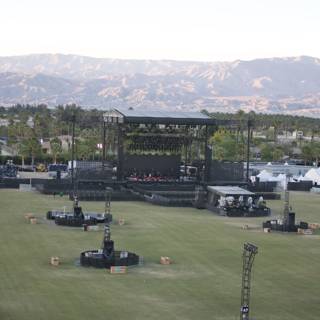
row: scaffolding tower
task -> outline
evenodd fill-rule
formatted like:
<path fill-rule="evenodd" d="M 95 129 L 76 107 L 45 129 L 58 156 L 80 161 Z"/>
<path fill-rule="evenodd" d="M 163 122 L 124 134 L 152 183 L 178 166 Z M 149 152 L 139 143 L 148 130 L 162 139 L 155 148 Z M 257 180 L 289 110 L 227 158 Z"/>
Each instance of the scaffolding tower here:
<path fill-rule="evenodd" d="M 258 247 L 254 245 L 249 243 L 245 243 L 244 245 L 243 256 L 243 265 L 242 280 L 241 299 L 240 320 L 249 320 L 250 302 L 250 292 L 251 276 L 251 272 L 255 256 L 258 252 Z"/>
<path fill-rule="evenodd" d="M 286 190 L 285 191 L 284 197 L 285 195 L 284 204 L 284 209 L 283 220 L 283 224 L 287 226 L 289 223 L 289 214 L 291 210 L 290 211 L 289 198 L 289 192 L 290 191 Z"/>
<path fill-rule="evenodd" d="M 107 186 L 105 193 L 105 215 L 110 215 L 111 213 L 111 200 L 112 188 L 108 187 Z"/>

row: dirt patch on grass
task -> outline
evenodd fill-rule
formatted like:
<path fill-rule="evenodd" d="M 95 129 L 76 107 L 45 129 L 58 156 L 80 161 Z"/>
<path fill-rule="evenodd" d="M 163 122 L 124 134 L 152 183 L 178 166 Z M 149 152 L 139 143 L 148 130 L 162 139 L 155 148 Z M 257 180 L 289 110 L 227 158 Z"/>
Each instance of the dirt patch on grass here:
<path fill-rule="evenodd" d="M 241 228 L 245 227 L 243 226 L 248 226 L 249 231 L 251 229 L 261 229 L 262 227 L 261 225 L 254 223 L 248 223 L 241 221 L 243 222 L 238 221 L 240 222 L 225 222 L 225 224 L 236 227 Z"/>
<path fill-rule="evenodd" d="M 152 278 L 156 278 L 165 279 L 185 277 L 192 277 L 196 276 L 196 272 L 191 271 L 187 270 L 183 270 L 175 268 L 173 265 L 163 265 L 153 264 L 151 265 L 145 266 L 135 269 L 136 274 L 142 274 L 148 276 Z"/>

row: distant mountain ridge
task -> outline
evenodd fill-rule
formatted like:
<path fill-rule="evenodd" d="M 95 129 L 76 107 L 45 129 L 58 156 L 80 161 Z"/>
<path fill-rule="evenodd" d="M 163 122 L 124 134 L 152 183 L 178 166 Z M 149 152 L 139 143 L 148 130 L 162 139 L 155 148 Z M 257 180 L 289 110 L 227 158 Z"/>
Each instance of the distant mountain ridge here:
<path fill-rule="evenodd" d="M 51 54 L 37 54 L 24 56 L 0 57 L 0 105 L 9 105 L 17 103 L 44 103 L 51 105 L 74 103 L 87 107 L 107 108 L 111 107 L 156 108 L 194 110 L 206 109 L 212 111 L 235 112 L 240 109 L 259 112 L 299 114 L 314 116 L 320 116 L 320 59 L 306 56 L 285 58 L 259 59 L 250 61 L 218 62 L 203 62 L 158 60 L 128 60 L 95 58 L 73 55 Z"/>

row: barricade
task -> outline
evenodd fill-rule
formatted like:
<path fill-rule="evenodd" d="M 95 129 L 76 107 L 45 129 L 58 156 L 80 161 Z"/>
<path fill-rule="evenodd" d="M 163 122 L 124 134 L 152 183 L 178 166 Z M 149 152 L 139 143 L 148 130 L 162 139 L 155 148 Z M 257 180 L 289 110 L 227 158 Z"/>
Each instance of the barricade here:
<path fill-rule="evenodd" d="M 298 182 L 288 182 L 288 190 L 291 191 L 310 191 L 310 190 L 313 186 L 313 182 L 311 181 L 300 181 Z"/>

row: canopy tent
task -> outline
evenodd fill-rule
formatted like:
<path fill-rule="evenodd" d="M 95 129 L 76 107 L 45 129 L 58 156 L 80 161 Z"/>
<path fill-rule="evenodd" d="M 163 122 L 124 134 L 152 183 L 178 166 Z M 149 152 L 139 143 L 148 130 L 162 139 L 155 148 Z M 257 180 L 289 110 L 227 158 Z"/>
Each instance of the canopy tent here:
<path fill-rule="evenodd" d="M 316 168 L 312 168 L 306 173 L 303 179 L 303 181 L 312 181 L 314 183 L 318 183 L 316 184 L 320 185 L 320 168 L 314 169 Z"/>
<path fill-rule="evenodd" d="M 281 189 L 285 189 L 286 188 L 287 178 L 286 174 L 279 174 L 276 176 L 273 175 L 273 174 L 266 170 L 262 170 L 256 177 L 260 179 L 258 180 L 261 182 L 277 182 L 277 186 L 283 188 Z"/>
<path fill-rule="evenodd" d="M 264 182 L 271 181 L 269 180 L 273 178 L 273 175 L 269 172 L 266 170 L 262 170 L 257 176 L 259 179 L 259 181 Z"/>
<path fill-rule="evenodd" d="M 287 180 L 286 179 L 286 175 L 284 174 L 280 174 L 276 176 L 272 176 L 269 180 L 270 181 L 275 181 L 279 182 Z"/>
<path fill-rule="evenodd" d="M 285 189 L 286 188 L 287 178 L 285 174 L 279 174 L 278 176 L 274 177 L 273 177 L 268 181 L 274 181 L 278 183 L 278 186 L 282 188 L 283 189 Z"/>
<path fill-rule="evenodd" d="M 290 178 L 290 182 L 297 182 L 302 181 L 304 180 L 304 176 L 300 174 L 301 175 L 295 175 Z"/>

